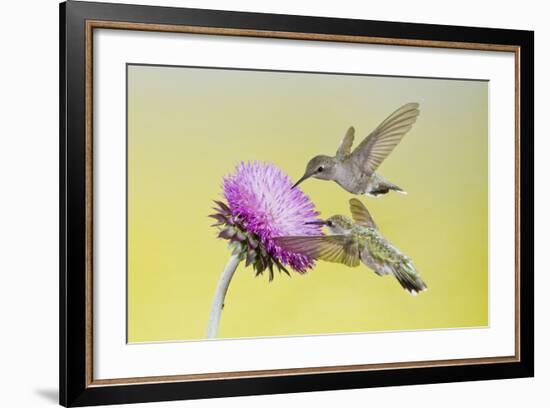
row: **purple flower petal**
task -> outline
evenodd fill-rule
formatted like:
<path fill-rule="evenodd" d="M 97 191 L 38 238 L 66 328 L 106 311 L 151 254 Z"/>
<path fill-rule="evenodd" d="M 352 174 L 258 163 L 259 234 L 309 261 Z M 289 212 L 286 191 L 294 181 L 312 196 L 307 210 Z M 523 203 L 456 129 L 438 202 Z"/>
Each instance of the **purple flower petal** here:
<path fill-rule="evenodd" d="M 298 272 L 304 272 L 315 264 L 313 259 L 303 255 L 287 251 L 275 244 L 272 238 L 280 236 L 315 236 L 322 235 L 320 226 L 305 223 L 317 220 L 318 213 L 310 199 L 298 188 L 292 189 L 292 182 L 290 178 L 274 165 L 267 163 L 250 162 L 246 163 L 242 162 L 236 166 L 236 171 L 223 179 L 223 192 L 232 216 L 239 218 L 247 231 L 258 235 L 270 255 L 276 258 L 284 265 L 288 265 Z"/>

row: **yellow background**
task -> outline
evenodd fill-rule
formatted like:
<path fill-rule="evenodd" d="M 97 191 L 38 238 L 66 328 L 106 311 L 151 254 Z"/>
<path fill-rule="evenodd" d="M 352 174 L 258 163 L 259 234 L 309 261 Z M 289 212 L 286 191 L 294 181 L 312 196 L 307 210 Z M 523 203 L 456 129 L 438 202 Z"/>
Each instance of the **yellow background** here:
<path fill-rule="evenodd" d="M 488 322 L 488 136 L 487 111 L 488 83 L 479 81 L 445 80 L 139 66 L 128 66 L 128 341 L 133 342 L 186 340 L 204 338 L 209 310 L 216 283 L 230 255 L 224 240 L 216 239 L 216 229 L 209 227 L 212 200 L 221 198 L 221 177 L 232 171 L 236 163 L 248 160 L 271 161 L 296 180 L 302 175 L 308 159 L 317 154 L 333 154 L 349 125 L 356 126 L 356 144 L 389 114 L 406 102 L 420 102 L 420 119 L 378 170 L 383 176 L 408 191 L 408 196 L 392 193 L 377 199 L 362 198 L 386 238 L 412 258 L 429 289 L 413 298 L 391 276 L 379 277 L 364 266 L 354 268 L 321 262 L 305 275 L 279 275 L 269 284 L 266 275 L 255 278 L 251 268 L 239 267 L 231 283 L 222 315 L 220 338 L 486 326 Z M 308 180 L 301 185 L 323 215 L 348 214 L 349 194 L 330 181 Z"/>

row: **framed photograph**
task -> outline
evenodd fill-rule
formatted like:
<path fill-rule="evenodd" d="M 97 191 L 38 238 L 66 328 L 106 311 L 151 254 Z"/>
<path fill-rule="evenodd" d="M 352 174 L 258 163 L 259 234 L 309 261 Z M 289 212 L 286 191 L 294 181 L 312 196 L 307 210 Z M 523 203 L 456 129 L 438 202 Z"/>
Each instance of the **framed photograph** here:
<path fill-rule="evenodd" d="M 522 377 L 534 375 L 533 281 L 534 191 L 533 151 L 534 33 L 525 31 L 68 1 L 60 5 L 60 236 L 60 404 L 78 406 Z"/>

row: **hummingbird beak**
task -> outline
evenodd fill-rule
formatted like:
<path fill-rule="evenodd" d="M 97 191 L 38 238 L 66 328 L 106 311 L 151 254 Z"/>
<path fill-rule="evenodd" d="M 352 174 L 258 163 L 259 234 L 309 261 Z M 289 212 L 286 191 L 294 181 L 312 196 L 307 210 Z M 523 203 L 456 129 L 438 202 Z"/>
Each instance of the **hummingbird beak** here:
<path fill-rule="evenodd" d="M 310 175 L 305 174 L 290 188 L 293 189 L 299 185 L 300 184 L 307 179 L 311 177 Z"/>
<path fill-rule="evenodd" d="M 326 225 L 326 221 L 322 220 L 317 220 L 319 221 L 313 221 L 304 223 L 307 225 L 322 225 L 320 226 Z"/>

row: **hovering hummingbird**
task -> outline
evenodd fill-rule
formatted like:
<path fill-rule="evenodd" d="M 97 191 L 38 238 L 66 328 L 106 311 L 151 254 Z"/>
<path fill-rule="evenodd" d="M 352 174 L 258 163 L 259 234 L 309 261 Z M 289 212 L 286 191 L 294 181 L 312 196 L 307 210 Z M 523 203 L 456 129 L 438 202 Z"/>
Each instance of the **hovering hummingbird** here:
<path fill-rule="evenodd" d="M 349 202 L 353 221 L 342 215 L 335 215 L 323 221 L 310 222 L 310 224 L 319 224 L 327 227 L 331 234 L 322 236 L 288 236 L 275 238 L 276 243 L 285 249 L 294 252 L 313 258 L 330 262 L 341 263 L 351 267 L 356 267 L 362 262 L 380 276 L 385 275 L 393 275 L 404 289 L 414 295 L 428 288 L 416 270 L 411 260 L 382 236 L 367 209 L 358 199 L 352 198 Z"/>
<path fill-rule="evenodd" d="M 358 195 L 363 194 L 374 197 L 394 190 L 398 192 L 405 193 L 401 188 L 391 183 L 375 172 L 384 159 L 389 155 L 407 132 L 411 129 L 419 114 L 418 103 L 408 103 L 395 111 L 389 116 L 373 131 L 351 152 L 354 139 L 355 131 L 354 127 L 349 128 L 339 146 L 335 156 L 317 155 L 308 162 L 304 175 L 294 184 L 293 188 L 309 178 L 315 178 L 325 180 L 333 180 L 348 192 Z"/>

